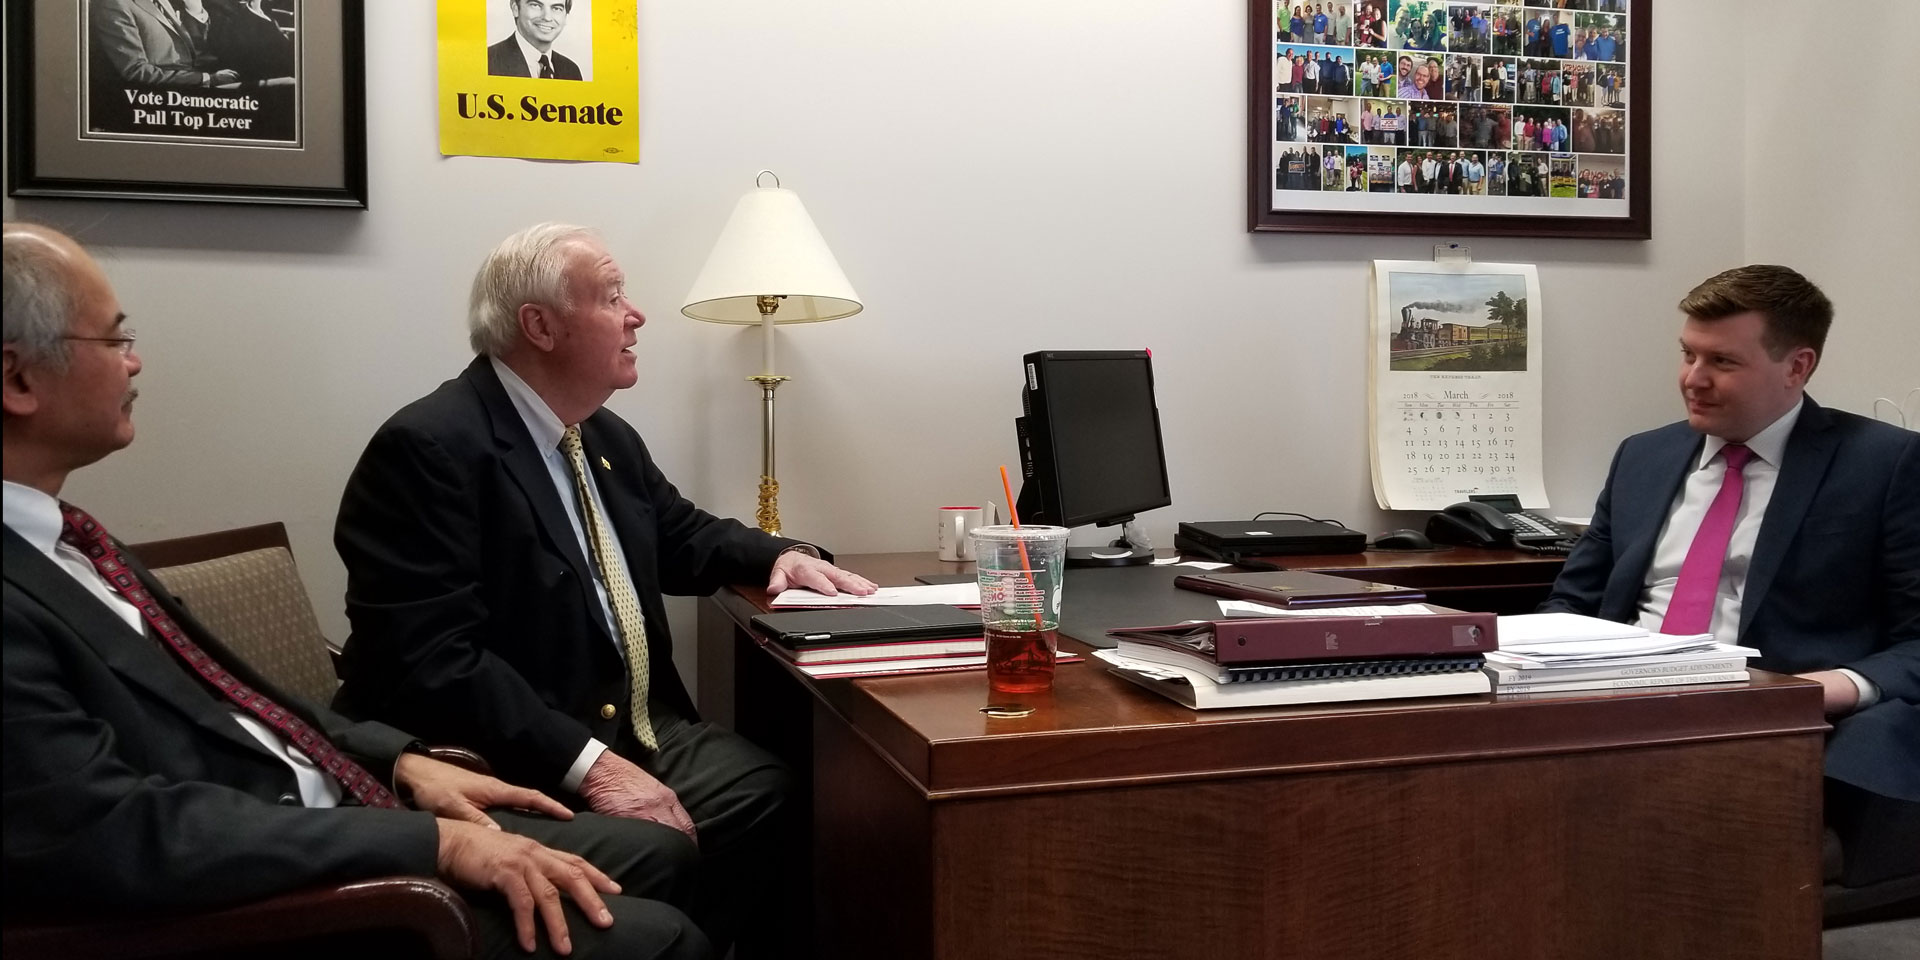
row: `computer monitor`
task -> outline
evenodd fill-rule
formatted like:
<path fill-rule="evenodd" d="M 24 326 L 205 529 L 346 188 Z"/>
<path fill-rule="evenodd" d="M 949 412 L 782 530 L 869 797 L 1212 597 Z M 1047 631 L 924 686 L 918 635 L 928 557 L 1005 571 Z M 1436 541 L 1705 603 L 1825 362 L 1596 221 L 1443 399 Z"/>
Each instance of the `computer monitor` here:
<path fill-rule="evenodd" d="M 1017 420 L 1024 483 L 1016 506 L 1022 523 L 1068 526 L 1123 524 L 1123 536 L 1110 547 L 1072 548 L 1067 555 L 1069 566 L 1126 565 L 1152 561 L 1151 545 L 1131 522 L 1138 513 L 1172 504 L 1154 392 L 1150 352 L 1143 351 L 1041 351 L 1024 356 L 1023 416 Z"/>

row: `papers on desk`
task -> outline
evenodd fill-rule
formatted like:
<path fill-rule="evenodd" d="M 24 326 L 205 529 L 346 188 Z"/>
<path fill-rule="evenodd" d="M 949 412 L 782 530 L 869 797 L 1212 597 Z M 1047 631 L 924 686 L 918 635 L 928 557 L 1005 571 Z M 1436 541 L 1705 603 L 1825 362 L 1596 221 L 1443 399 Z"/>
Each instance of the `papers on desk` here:
<path fill-rule="evenodd" d="M 1208 709 L 1480 694 L 1489 691 L 1489 676 L 1473 669 L 1449 673 L 1348 677 L 1229 683 L 1218 683 L 1216 678 L 1196 669 L 1128 657 L 1112 649 L 1094 650 L 1093 655 L 1111 665 L 1113 674 L 1160 695 L 1200 710 Z"/>
<path fill-rule="evenodd" d="M 1497 620 L 1502 649 L 1507 650 L 1524 645 L 1585 641 L 1598 641 L 1647 637 L 1649 632 L 1637 626 L 1564 612 L 1501 616 Z"/>
<path fill-rule="evenodd" d="M 1426 605 L 1419 603 L 1380 605 L 1361 605 L 1330 607 L 1289 608 L 1237 600 L 1222 600 L 1217 603 L 1224 618 L 1309 617 L 1369 617 L 1427 615 L 1435 612 Z"/>
<path fill-rule="evenodd" d="M 1499 651 L 1487 654 L 1486 670 L 1499 693 L 1538 693 L 1724 682 L 1746 680 L 1745 660 L 1760 654 L 1754 649 L 1718 643 L 1709 634 L 1681 636 L 1652 633 L 1636 626 L 1565 613 L 1498 617 Z"/>
<path fill-rule="evenodd" d="M 828 596 L 808 589 L 798 588 L 786 590 L 769 602 L 773 608 L 792 607 L 892 606 L 907 605 L 942 604 L 963 607 L 979 607 L 980 601 L 977 581 L 962 583 L 880 587 L 873 595 L 859 596 L 844 593 L 834 596 Z"/>

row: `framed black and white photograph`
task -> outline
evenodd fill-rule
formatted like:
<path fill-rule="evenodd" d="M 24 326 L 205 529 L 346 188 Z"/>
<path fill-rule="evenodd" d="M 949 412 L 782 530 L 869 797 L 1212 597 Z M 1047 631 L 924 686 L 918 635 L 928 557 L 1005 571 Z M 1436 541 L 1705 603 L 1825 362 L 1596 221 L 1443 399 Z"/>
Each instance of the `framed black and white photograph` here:
<path fill-rule="evenodd" d="M 1249 0 L 1249 231 L 1466 234 L 1644 239 L 1650 237 L 1648 72 L 1651 0 L 1550 0 L 1513 4 L 1462 3 L 1451 0 L 1380 0 L 1305 4 L 1284 0 Z"/>
<path fill-rule="evenodd" d="M 363 4 L 358 0 L 71 0 L 67 2 L 12 3 L 7 6 L 9 195 L 23 197 L 175 200 L 366 208 Z"/>

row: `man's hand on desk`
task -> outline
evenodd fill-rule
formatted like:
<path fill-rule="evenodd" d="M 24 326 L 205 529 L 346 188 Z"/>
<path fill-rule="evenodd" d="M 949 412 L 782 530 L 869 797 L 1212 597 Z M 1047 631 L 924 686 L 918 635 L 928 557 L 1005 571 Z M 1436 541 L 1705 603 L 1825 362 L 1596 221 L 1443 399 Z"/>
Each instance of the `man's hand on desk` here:
<path fill-rule="evenodd" d="M 604 815 L 650 820 L 680 831 L 698 843 L 696 828 L 674 792 L 647 772 L 610 750 L 604 750 L 584 775 L 579 792 L 594 812 Z"/>
<path fill-rule="evenodd" d="M 1847 675 L 1837 670 L 1825 670 L 1796 675 L 1800 678 L 1820 683 L 1823 689 L 1825 713 L 1830 716 L 1838 716 L 1852 713 L 1859 704 L 1860 687 Z"/>
<path fill-rule="evenodd" d="M 777 557 L 767 588 L 768 595 L 776 595 L 790 588 L 807 588 L 828 596 L 837 595 L 841 591 L 858 596 L 870 595 L 877 589 L 876 585 L 864 577 L 851 573 L 817 557 L 810 556 L 798 550 L 790 550 Z"/>

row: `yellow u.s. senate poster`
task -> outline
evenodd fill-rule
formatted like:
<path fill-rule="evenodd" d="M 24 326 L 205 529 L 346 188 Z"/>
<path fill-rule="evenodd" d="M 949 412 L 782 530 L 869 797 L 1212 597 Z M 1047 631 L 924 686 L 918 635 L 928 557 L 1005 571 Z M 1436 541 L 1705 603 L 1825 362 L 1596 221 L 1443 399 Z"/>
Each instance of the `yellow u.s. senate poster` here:
<path fill-rule="evenodd" d="M 442 154 L 637 163 L 638 159 L 637 0 L 438 0 L 438 35 L 440 143 Z"/>

